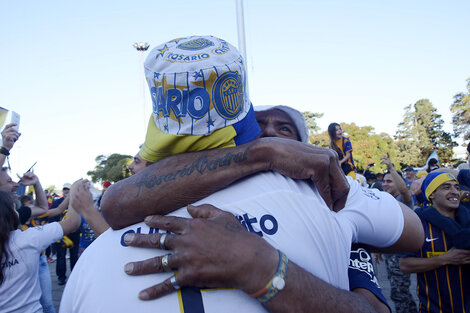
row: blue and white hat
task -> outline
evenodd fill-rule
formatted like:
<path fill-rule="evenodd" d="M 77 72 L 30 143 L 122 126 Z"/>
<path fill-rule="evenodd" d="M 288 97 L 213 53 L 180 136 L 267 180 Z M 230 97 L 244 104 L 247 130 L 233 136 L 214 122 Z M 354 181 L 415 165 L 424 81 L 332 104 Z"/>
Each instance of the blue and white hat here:
<path fill-rule="evenodd" d="M 145 75 L 150 89 L 153 105 L 145 142 L 141 149 L 140 154 L 143 159 L 150 162 L 155 162 L 167 156 L 179 153 L 239 145 L 251 141 L 259 135 L 259 128 L 254 118 L 253 110 L 245 89 L 246 77 L 243 59 L 237 49 L 224 40 L 211 36 L 193 36 L 174 39 L 155 48 L 150 52 L 145 62 Z"/>

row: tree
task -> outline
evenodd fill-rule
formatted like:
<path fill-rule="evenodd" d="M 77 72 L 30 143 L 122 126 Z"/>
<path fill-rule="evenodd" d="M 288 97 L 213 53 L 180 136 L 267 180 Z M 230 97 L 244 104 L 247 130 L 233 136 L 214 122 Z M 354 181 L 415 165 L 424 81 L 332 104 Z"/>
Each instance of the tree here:
<path fill-rule="evenodd" d="M 316 122 L 316 119 L 323 117 L 324 114 L 322 113 L 316 113 L 308 111 L 306 111 L 302 113 L 304 115 L 306 122 L 306 124 L 310 134 L 315 133 L 317 133 L 320 129 Z"/>
<path fill-rule="evenodd" d="M 91 178 L 94 183 L 108 181 L 112 182 L 116 182 L 125 178 L 129 177 L 131 174 L 128 166 L 132 161 L 132 157 L 129 155 L 123 155 L 115 153 L 108 156 L 101 155 L 97 156 L 95 160 L 97 164 L 93 171 L 88 171 L 87 175 L 91 176 Z"/>
<path fill-rule="evenodd" d="M 353 157 L 356 168 L 363 169 L 370 163 L 376 163 L 376 166 L 371 169 L 376 171 L 383 170 L 387 167 L 380 164 L 380 158 L 388 152 L 393 160 L 396 154 L 396 147 L 391 137 L 387 133 L 375 134 L 374 127 L 368 126 L 360 127 L 353 123 L 351 124 L 341 123 L 341 127 L 347 134 L 353 146 Z M 327 131 L 317 134 L 311 136 L 313 144 L 319 146 L 328 148 L 330 144 L 330 139 Z"/>
<path fill-rule="evenodd" d="M 462 92 L 455 95 L 453 104 L 449 107 L 453 115 L 452 120 L 454 135 L 456 137 L 463 135 L 464 140 L 470 140 L 470 77 L 467 81 L 467 92 L 465 93 Z"/>
<path fill-rule="evenodd" d="M 408 105 L 405 109 L 404 120 L 399 124 L 395 137 L 398 150 L 398 160 L 402 165 L 423 166 L 429 155 L 436 149 L 441 163 L 450 163 L 453 157 L 453 147 L 458 146 L 452 139 L 451 135 L 443 130 L 443 126 L 444 122 L 437 110 L 428 99 L 421 99 L 413 105 Z"/>

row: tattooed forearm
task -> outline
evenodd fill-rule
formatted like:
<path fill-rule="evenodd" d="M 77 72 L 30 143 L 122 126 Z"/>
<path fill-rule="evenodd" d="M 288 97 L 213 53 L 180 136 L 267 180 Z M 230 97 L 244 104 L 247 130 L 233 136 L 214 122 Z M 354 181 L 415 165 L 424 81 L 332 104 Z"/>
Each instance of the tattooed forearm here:
<path fill-rule="evenodd" d="M 186 164 L 181 168 L 163 175 L 150 175 L 148 174 L 142 175 L 141 179 L 136 182 L 138 189 L 135 197 L 139 197 L 143 187 L 150 189 L 168 182 L 175 181 L 179 179 L 182 179 L 186 176 L 190 176 L 197 172 L 202 175 L 209 171 L 213 171 L 223 167 L 228 167 L 235 163 L 241 163 L 247 160 L 247 156 L 249 151 L 253 145 L 249 145 L 244 151 L 234 154 L 229 152 L 222 157 L 210 159 L 205 156 L 203 156 L 197 159 L 190 164 Z"/>

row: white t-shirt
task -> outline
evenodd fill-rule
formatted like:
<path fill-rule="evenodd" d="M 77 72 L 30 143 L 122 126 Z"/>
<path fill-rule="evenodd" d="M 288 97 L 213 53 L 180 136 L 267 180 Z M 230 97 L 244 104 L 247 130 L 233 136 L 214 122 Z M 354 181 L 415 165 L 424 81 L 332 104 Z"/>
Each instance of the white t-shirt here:
<path fill-rule="evenodd" d="M 1 264 L 5 279 L 0 286 L 0 312 L 42 312 L 42 307 L 39 301 L 41 293 L 38 274 L 40 253 L 54 242 L 62 238 L 63 234 L 63 230 L 59 223 L 55 222 L 42 226 L 29 228 L 24 231 L 16 230 L 11 232 L 8 245 L 11 252 L 7 263 L 3 258 Z"/>
<path fill-rule="evenodd" d="M 234 214 L 248 230 L 259 234 L 272 245 L 285 253 L 291 260 L 318 277 L 342 289 L 348 289 L 347 273 L 351 243 L 357 241 L 381 247 L 393 244 L 400 237 L 403 227 L 403 218 L 400 207 L 393 197 L 377 190 L 365 189 L 349 178 L 351 188 L 345 209 L 337 213 L 330 211 L 315 188 L 303 181 L 295 181 L 273 172 L 267 172 L 247 178 L 196 203 L 209 203 Z M 156 312 L 177 313 L 181 312 L 192 313 L 199 306 L 203 306 L 206 313 L 217 312 L 265 312 L 264 308 L 255 300 L 238 290 L 213 290 L 179 291 L 153 301 L 142 301 L 137 298 L 138 292 L 170 277 L 173 273 L 163 273 L 141 276 L 128 276 L 123 269 L 127 262 L 143 260 L 168 253 L 168 251 L 127 247 L 123 241 L 124 235 L 130 232 L 151 233 L 159 230 L 151 229 L 142 222 L 118 231 L 109 230 L 101 235 L 82 255 L 71 274 L 63 295 L 60 309 L 61 313 L 76 312 Z M 190 217 L 185 207 L 170 214 L 175 216 Z"/>

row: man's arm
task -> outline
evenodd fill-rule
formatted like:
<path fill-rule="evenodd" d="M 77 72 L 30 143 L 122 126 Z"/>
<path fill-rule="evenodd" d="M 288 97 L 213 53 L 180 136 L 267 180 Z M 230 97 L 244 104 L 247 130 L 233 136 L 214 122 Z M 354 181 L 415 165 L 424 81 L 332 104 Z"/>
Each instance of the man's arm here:
<path fill-rule="evenodd" d="M 470 264 L 470 251 L 468 250 L 457 249 L 453 247 L 444 254 L 428 258 L 404 257 L 400 258 L 400 269 L 405 273 L 417 273 L 429 271 L 436 269 L 442 266 L 449 265 L 455 265 Z"/>
<path fill-rule="evenodd" d="M 410 192 L 409 192 L 405 182 L 401 176 L 399 175 L 391 161 L 388 152 L 387 155 L 381 158 L 382 162 L 381 163 L 386 165 L 391 175 L 396 187 L 398 190 L 405 204 L 406 203 L 410 203 L 412 200 Z"/>
<path fill-rule="evenodd" d="M 51 209 L 47 211 L 47 217 L 54 217 L 63 213 L 67 208 L 69 204 L 69 199 L 71 199 L 67 196 L 56 208 Z"/>
<path fill-rule="evenodd" d="M 32 185 L 34 187 L 36 199 L 35 205 L 31 207 L 31 216 L 34 217 L 42 215 L 48 211 L 48 205 L 47 198 L 38 178 L 33 172 L 26 172 L 21 179 L 22 184 L 26 186 Z"/>
<path fill-rule="evenodd" d="M 391 313 L 391 311 L 389 307 L 383 302 L 373 293 L 369 290 L 364 288 L 357 288 L 353 290 L 350 290 L 355 293 L 359 294 L 366 298 L 368 302 L 377 312 L 382 313 Z"/>
<path fill-rule="evenodd" d="M 310 179 L 314 181 L 321 195 L 329 207 L 336 211 L 342 209 L 346 200 L 349 186 L 339 166 L 337 155 L 328 149 L 316 147 L 291 140 L 271 137 L 258 139 L 253 142 L 238 147 L 223 149 L 181 154 L 166 158 L 150 166 L 133 176 L 112 185 L 103 196 L 101 206 L 103 215 L 110 226 L 118 229 L 143 220 L 147 216 L 157 214 L 164 215 L 181 207 L 199 200 L 229 185 L 237 180 L 260 171 L 275 170 L 294 179 Z"/>
<path fill-rule="evenodd" d="M 252 294 L 263 288 L 275 274 L 279 263 L 279 253 L 262 238 L 247 231 L 232 214 L 220 210 L 210 205 L 188 206 L 188 211 L 195 219 L 189 219 L 167 216 L 155 216 L 145 220 L 149 226 L 169 230 L 180 235 L 171 234 L 166 237 L 165 248 L 175 251 L 169 262 L 170 267 L 178 269 L 177 282 L 180 286 L 216 287 L 235 288 L 243 290 L 246 294 Z M 311 274 L 289 260 L 285 280 L 285 287 L 264 306 L 271 312 L 375 312 L 365 298 L 359 294 L 336 288 Z M 146 261 L 129 263 L 125 268 L 127 273 L 133 275 L 164 271 L 161 265 L 161 256 Z M 160 248 L 159 241 L 161 234 L 143 236 L 132 234 L 125 237 L 126 244 L 134 246 Z M 169 279 L 140 293 L 139 298 L 146 300 L 156 298 L 175 291 Z"/>
<path fill-rule="evenodd" d="M 63 213 L 67 208 L 69 204 L 69 197 L 66 197 L 58 206 L 54 208 L 49 210 L 45 213 L 37 217 L 40 217 L 38 218 L 46 217 L 51 218 L 59 215 Z"/>
<path fill-rule="evenodd" d="M 422 247 L 425 238 L 424 231 L 422 224 L 417 214 L 405 204 L 398 202 L 400 206 L 403 215 L 404 221 L 404 226 L 401 234 L 398 240 L 393 245 L 389 247 L 381 248 L 371 247 L 373 251 L 376 251 L 388 253 L 399 253 L 410 252 L 415 251 Z"/>
<path fill-rule="evenodd" d="M 80 227 L 80 223 L 81 221 L 80 216 L 72 209 L 74 208 L 69 208 L 64 219 L 58 223 L 61 225 L 64 235 L 67 235 L 75 231 Z"/>

